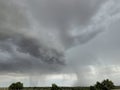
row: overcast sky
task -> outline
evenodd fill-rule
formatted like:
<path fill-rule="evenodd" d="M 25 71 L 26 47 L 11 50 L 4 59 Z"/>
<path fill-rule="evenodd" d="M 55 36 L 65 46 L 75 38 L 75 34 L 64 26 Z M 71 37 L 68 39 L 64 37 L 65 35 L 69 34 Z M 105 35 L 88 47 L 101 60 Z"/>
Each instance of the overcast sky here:
<path fill-rule="evenodd" d="M 82 85 L 80 86 L 93 85 L 96 81 L 100 81 L 107 78 L 113 81 L 116 85 L 120 85 L 120 60 L 119 62 L 120 56 L 120 29 L 119 31 L 120 25 L 120 0 L 0 0 L 0 86 L 7 86 L 11 83 L 17 81 L 21 81 L 27 86 L 50 86 L 52 82 L 62 86 L 71 86 Z"/>

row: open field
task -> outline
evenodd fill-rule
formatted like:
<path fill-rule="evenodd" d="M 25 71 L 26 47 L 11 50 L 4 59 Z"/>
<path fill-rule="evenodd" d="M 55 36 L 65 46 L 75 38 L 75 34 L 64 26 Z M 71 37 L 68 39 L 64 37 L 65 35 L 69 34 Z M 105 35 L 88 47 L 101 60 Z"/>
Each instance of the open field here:
<path fill-rule="evenodd" d="M 83 87 L 62 87 L 62 90 L 89 90 L 89 88 Z M 26 88 L 22 90 L 50 90 L 52 88 L 48 87 L 38 87 L 36 88 Z M 9 90 L 6 88 L 0 88 L 0 90 Z M 120 90 L 120 89 L 111 89 L 114 90 Z"/>
<path fill-rule="evenodd" d="M 87 87 L 62 87 L 61 86 L 62 90 L 89 90 L 89 88 Z M 25 88 L 22 90 L 51 90 L 51 87 L 33 87 L 35 88 L 31 87 L 33 88 Z M 6 88 L 0 88 L 0 90 L 9 90 Z"/>

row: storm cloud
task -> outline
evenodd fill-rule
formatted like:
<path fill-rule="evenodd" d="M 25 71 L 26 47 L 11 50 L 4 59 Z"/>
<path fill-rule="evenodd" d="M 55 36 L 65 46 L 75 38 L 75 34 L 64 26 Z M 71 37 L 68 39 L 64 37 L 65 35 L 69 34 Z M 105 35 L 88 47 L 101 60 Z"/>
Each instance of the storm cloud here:
<path fill-rule="evenodd" d="M 117 82 L 116 78 L 112 78 L 113 74 L 111 73 L 115 73 L 119 74 L 119 60 L 118 62 L 120 52 L 119 47 L 119 24 L 120 14 L 119 7 L 120 3 L 119 0 L 113 1 L 115 0 L 33 0 L 1 0 L 0 3 L 0 74 L 2 75 L 7 73 L 9 77 L 10 73 L 27 75 L 30 76 L 35 76 L 32 80 L 32 86 L 36 79 L 34 78 L 40 75 L 40 80 L 43 75 L 45 80 L 49 75 L 60 74 L 64 77 L 64 73 L 68 75 L 74 74 L 74 79 L 77 78 L 75 85 L 89 85 L 94 82 L 105 78 L 110 78 Z M 93 78 L 94 75 L 94 80 Z"/>

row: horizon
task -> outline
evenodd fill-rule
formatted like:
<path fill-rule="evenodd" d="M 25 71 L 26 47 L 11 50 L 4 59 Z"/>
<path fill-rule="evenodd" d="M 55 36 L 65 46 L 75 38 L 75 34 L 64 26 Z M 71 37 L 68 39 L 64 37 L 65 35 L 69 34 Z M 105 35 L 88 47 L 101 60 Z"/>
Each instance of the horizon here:
<path fill-rule="evenodd" d="M 96 85 L 97 82 L 102 83 L 104 80 L 108 80 L 112 81 L 109 79 L 105 79 L 101 81 L 96 81 L 96 83 L 92 84 L 94 85 L 86 86 L 79 86 L 81 85 L 78 86 L 61 86 L 55 83 L 51 83 L 51 85 L 49 86 L 31 86 L 33 87 L 29 86 L 24 86 L 24 83 L 19 81 L 11 83 L 9 86 L 4 87 L 0 87 L 1 88 L 7 88 L 14 83 L 20 82 L 21 83 L 22 83 L 24 88 L 31 88 L 35 87 L 42 88 L 47 88 L 52 87 L 53 84 L 58 86 L 59 87 L 63 87 L 67 88 L 68 87 L 68 88 L 73 87 L 90 87 Z M 120 85 L 115 85 L 114 82 L 112 82 L 115 87 L 120 87 Z"/>

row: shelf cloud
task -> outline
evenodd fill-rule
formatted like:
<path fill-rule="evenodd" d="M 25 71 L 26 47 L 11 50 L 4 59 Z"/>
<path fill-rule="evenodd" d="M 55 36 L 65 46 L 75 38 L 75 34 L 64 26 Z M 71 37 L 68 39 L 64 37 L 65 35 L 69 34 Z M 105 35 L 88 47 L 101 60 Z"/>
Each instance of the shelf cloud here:
<path fill-rule="evenodd" d="M 33 84 L 39 81 L 32 77 L 32 75 L 43 77 L 41 76 L 44 75 L 44 80 L 48 75 L 57 74 L 65 74 L 69 75 L 74 74 L 74 78 L 77 79 L 74 85 L 89 85 L 97 80 L 108 78 L 113 79 L 117 85 L 118 81 L 114 78 L 111 77 L 119 74 L 119 52 L 120 54 L 119 46 L 120 42 L 119 41 L 119 33 L 120 33 L 119 29 L 120 11 L 119 12 L 120 6 L 120 0 L 113 1 L 115 0 L 1 0 L 0 3 L 0 74 L 2 75 L 7 73 L 9 75 L 10 73 L 27 75 L 31 77 Z"/>

